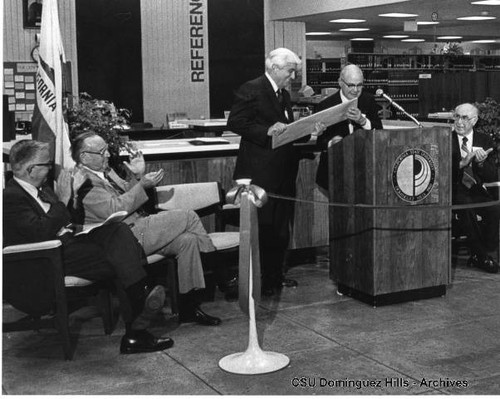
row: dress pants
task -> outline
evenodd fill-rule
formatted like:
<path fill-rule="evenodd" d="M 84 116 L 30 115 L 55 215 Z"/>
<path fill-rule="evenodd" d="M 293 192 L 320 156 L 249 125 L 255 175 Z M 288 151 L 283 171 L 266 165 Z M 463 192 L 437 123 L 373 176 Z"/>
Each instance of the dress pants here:
<path fill-rule="evenodd" d="M 291 201 L 273 198 L 269 197 L 267 202 L 263 207 L 258 209 L 259 225 L 259 240 L 261 259 L 262 288 L 266 289 L 280 287 L 284 277 L 283 271 L 285 254 L 289 243 L 290 235 L 290 225 L 292 220 L 294 209 L 294 203 Z"/>
<path fill-rule="evenodd" d="M 487 255 L 493 253 L 498 249 L 499 241 L 499 233 L 500 205 L 487 207 L 461 210 L 457 211 L 461 223 L 464 227 L 468 235 L 472 253 L 484 258 Z M 465 186 L 460 185 L 455 194 L 453 200 L 453 204 L 464 204 L 485 202 L 495 200 L 481 188 L 475 186 L 468 190 Z M 478 223 L 476 215 L 480 215 L 483 220 L 482 226 Z"/>
<path fill-rule="evenodd" d="M 215 248 L 209 237 L 198 216 L 193 210 L 168 210 L 137 219 L 131 227 L 132 231 L 142 245 L 147 256 L 156 253 L 166 256 L 176 256 L 178 267 L 179 290 L 182 295 L 194 289 L 206 288 L 200 252 L 213 252 Z"/>
<path fill-rule="evenodd" d="M 63 244 L 63 257 L 65 274 L 84 278 L 96 281 L 115 277 L 126 288 L 146 277 L 146 273 L 143 267 L 146 262 L 143 250 L 126 224 L 120 223 L 116 223 L 99 227 L 86 234 L 79 235 L 71 238 Z"/>

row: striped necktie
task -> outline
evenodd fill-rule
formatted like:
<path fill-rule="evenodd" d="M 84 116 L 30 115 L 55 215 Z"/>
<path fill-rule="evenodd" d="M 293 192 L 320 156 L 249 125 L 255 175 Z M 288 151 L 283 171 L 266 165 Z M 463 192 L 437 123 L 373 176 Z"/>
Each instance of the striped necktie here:
<path fill-rule="evenodd" d="M 463 185 L 470 189 L 473 186 L 477 183 L 476 178 L 475 180 L 474 175 L 472 167 L 472 161 L 468 166 L 463 169 L 463 174 L 462 181 Z M 462 142 L 461 149 L 467 154 L 471 153 L 467 145 L 468 140 L 467 136 L 462 138 Z"/>

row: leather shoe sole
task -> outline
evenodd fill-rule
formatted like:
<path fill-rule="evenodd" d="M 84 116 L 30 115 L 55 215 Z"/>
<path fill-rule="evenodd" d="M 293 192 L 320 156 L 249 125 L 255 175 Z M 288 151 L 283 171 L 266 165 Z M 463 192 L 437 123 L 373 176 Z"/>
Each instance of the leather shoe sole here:
<path fill-rule="evenodd" d="M 165 302 L 165 290 L 163 286 L 157 284 L 150 292 L 145 299 L 145 303 L 144 307 L 149 311 L 155 313 L 159 311 L 163 306 Z"/>
<path fill-rule="evenodd" d="M 165 350 L 170 348 L 174 345 L 174 341 L 170 338 L 155 337 L 146 330 L 136 330 L 122 337 L 120 348 L 120 353 L 125 354 L 147 353 Z"/>
<path fill-rule="evenodd" d="M 209 315 L 204 312 L 199 308 L 197 308 L 190 314 L 186 315 L 180 314 L 179 317 L 179 323 L 186 323 L 195 322 L 202 325 L 209 326 L 216 326 L 222 323 L 220 318 Z"/>

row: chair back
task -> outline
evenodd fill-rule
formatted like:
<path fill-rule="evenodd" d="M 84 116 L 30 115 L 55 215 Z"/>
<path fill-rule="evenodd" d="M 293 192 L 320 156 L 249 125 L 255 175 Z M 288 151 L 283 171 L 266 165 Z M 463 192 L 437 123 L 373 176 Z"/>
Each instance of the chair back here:
<path fill-rule="evenodd" d="M 3 299 L 19 310 L 31 316 L 38 317 L 51 313 L 56 308 L 56 295 L 65 295 L 64 288 L 64 280 L 61 250 L 57 247 L 49 250 L 39 251 L 33 251 L 28 254 L 28 259 L 25 252 L 21 257 L 18 253 L 3 253 Z"/>
<path fill-rule="evenodd" d="M 162 210 L 180 209 L 196 211 L 200 216 L 202 216 L 216 212 L 221 209 L 223 197 L 219 182 L 202 182 L 200 183 L 192 183 L 160 186 L 155 188 L 156 204 L 157 209 Z"/>

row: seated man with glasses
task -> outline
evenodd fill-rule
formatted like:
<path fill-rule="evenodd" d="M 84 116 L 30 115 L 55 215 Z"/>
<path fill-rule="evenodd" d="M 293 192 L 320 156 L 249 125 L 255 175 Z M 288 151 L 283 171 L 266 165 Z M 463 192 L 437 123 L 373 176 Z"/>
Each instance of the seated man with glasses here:
<path fill-rule="evenodd" d="M 466 204 L 493 201 L 495 200 L 482 184 L 498 180 L 498 169 L 495 161 L 497 156 L 494 143 L 491 137 L 483 133 L 475 132 L 473 128 L 478 119 L 478 110 L 474 105 L 466 103 L 457 106 L 454 112 L 454 127 L 452 135 L 452 204 Z M 464 228 L 468 237 L 472 254 L 468 264 L 491 273 L 497 273 L 500 265 L 492 258 L 498 249 L 499 241 L 499 229 L 498 224 L 500 217 L 500 205 L 488 207 L 458 210 L 457 214 L 461 224 Z M 482 220 L 479 224 L 477 214 L 481 216 Z"/>
<path fill-rule="evenodd" d="M 164 288 L 160 286 L 151 287 L 148 283 L 144 268 L 145 258 L 141 247 L 126 225 L 122 223 L 115 223 L 97 228 L 86 234 L 74 235 L 82 227 L 70 224 L 70 216 L 66 207 L 47 184 L 47 177 L 52 166 L 48 144 L 32 140 L 21 140 L 12 146 L 9 157 L 14 177 L 7 182 L 3 195 L 3 246 L 37 242 L 58 239 L 62 242 L 62 252 L 65 274 L 95 281 L 114 279 L 117 286 L 123 289 L 125 296 L 119 295 L 126 331 L 121 341 L 120 352 L 126 354 L 159 351 L 170 348 L 174 342 L 169 338 L 156 338 L 146 330 L 155 314 L 161 310 L 165 297 Z"/>
<path fill-rule="evenodd" d="M 318 112 L 347 101 L 357 98 L 358 102 L 356 107 L 350 108 L 347 113 L 347 120 L 338 123 L 328 127 L 322 135 L 318 137 L 318 144 L 322 150 L 316 176 L 316 182 L 320 188 L 328 191 L 328 156 L 327 149 L 328 143 L 331 139 L 333 144 L 337 143 L 357 129 L 363 129 L 367 130 L 378 129 L 382 129 L 382 123 L 378 114 L 380 108 L 376 103 L 373 95 L 363 90 L 363 73 L 359 67 L 353 64 L 348 64 L 340 72 L 339 82 L 340 90 L 319 103 L 315 111 Z"/>
<path fill-rule="evenodd" d="M 175 256 L 178 264 L 178 272 L 179 290 L 181 294 L 179 316 L 179 322 L 196 322 L 203 325 L 215 326 L 222 322 L 219 318 L 207 314 L 200 309 L 199 290 L 205 288 L 205 282 L 200 252 L 213 252 L 215 248 L 196 212 L 177 209 L 165 211 L 149 215 L 142 207 L 148 200 L 147 190 L 152 189 L 163 180 L 163 169 L 156 172 L 145 173 L 145 162 L 141 153 L 137 152 L 128 162 L 124 162 L 128 175 L 128 181 L 120 178 L 116 172 L 110 168 L 108 162 L 110 155 L 107 145 L 103 138 L 91 130 L 75 137 L 72 142 L 72 157 L 77 165 L 73 178 L 74 182 L 74 198 L 73 205 L 75 211 L 86 224 L 105 221 L 113 212 L 126 211 L 129 215 L 124 221 L 141 244 L 147 256 L 157 253 L 166 256 Z"/>

